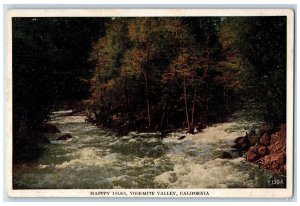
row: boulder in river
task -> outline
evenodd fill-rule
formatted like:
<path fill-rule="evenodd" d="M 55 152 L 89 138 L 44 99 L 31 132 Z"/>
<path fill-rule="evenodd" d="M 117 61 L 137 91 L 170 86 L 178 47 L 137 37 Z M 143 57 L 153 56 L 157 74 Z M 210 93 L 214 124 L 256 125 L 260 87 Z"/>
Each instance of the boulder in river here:
<path fill-rule="evenodd" d="M 251 162 L 254 162 L 260 158 L 265 156 L 265 155 L 269 153 L 269 151 L 267 147 L 263 145 L 256 144 L 255 146 L 250 147 L 250 148 L 246 153 L 246 159 Z"/>
<path fill-rule="evenodd" d="M 239 137 L 235 140 L 235 144 L 233 147 L 241 152 L 241 147 L 244 142 L 245 137 L 249 137 L 249 142 L 251 146 L 245 154 L 247 161 L 259 164 L 263 168 L 271 171 L 276 174 L 285 175 L 286 173 L 286 124 L 282 124 L 279 131 L 270 133 L 265 130 L 262 136 L 260 136 L 254 132 L 251 132 L 244 137 Z M 274 131 L 276 130 L 267 129 L 270 131 Z M 257 141 L 257 136 L 259 138 Z M 259 133 L 262 134 L 262 132 Z"/>
<path fill-rule="evenodd" d="M 181 136 L 176 140 L 181 140 L 185 138 L 187 136 Z"/>
<path fill-rule="evenodd" d="M 46 123 L 47 124 L 43 124 L 41 127 L 42 132 L 45 133 L 60 133 L 60 131 L 56 126 L 52 124 Z"/>
<path fill-rule="evenodd" d="M 259 142 L 260 138 L 258 134 L 256 134 L 255 130 L 252 130 L 247 134 L 246 135 L 248 138 L 250 146 L 254 146 L 255 145 Z"/>
<path fill-rule="evenodd" d="M 67 140 L 72 138 L 71 134 L 65 134 L 61 136 L 56 139 L 57 140 Z"/>
<path fill-rule="evenodd" d="M 262 145 L 258 145 L 257 147 L 257 151 L 259 155 L 259 156 L 264 157 L 268 152 L 268 150 L 266 146 Z"/>
<path fill-rule="evenodd" d="M 280 131 L 276 132 L 271 135 L 270 146 L 268 146 L 269 154 L 268 154 L 258 161 L 258 164 L 262 167 L 271 171 L 274 173 L 284 175 L 286 174 L 286 126 L 284 123 L 281 127 Z"/>
<path fill-rule="evenodd" d="M 247 134 L 246 136 L 242 136 L 238 137 L 234 142 L 236 144 L 232 147 L 239 151 L 247 151 L 249 149 L 250 145 L 249 140 Z"/>
<path fill-rule="evenodd" d="M 246 159 L 250 162 L 254 162 L 259 159 L 260 155 L 259 157 L 258 148 L 257 146 L 252 146 L 246 153 Z"/>
<path fill-rule="evenodd" d="M 270 124 L 264 123 L 263 123 L 257 133 L 258 133 L 258 136 L 262 137 L 265 133 L 269 134 L 269 135 L 273 133 L 274 131 L 274 130 Z"/>
<path fill-rule="evenodd" d="M 258 161 L 258 164 L 262 167 L 271 171 L 274 173 L 284 175 L 286 174 L 286 156 L 285 152 L 278 152 L 280 153 L 271 154 L 267 155 L 263 158 Z"/>
<path fill-rule="evenodd" d="M 196 126 L 196 130 L 199 132 L 202 132 L 203 130 L 204 129 L 208 126 L 206 125 L 201 122 Z"/>
<path fill-rule="evenodd" d="M 267 146 L 270 145 L 271 136 L 266 132 L 260 137 L 260 144 Z"/>
<path fill-rule="evenodd" d="M 220 158 L 223 159 L 232 159 L 233 157 L 230 152 L 224 151 L 223 152 Z"/>
<path fill-rule="evenodd" d="M 244 138 L 246 137 L 243 136 L 239 136 L 241 137 L 236 138 L 234 142 L 235 143 L 238 145 L 242 145 L 244 142 Z"/>

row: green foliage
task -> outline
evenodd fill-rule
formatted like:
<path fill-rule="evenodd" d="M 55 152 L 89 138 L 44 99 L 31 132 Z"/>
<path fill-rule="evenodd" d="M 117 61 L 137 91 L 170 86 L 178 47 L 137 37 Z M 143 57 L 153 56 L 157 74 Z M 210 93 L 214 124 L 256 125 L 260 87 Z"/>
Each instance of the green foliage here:
<path fill-rule="evenodd" d="M 268 121 L 283 122 L 285 117 L 285 47 L 285 19 L 281 17 L 225 17 L 177 18 L 147 18 L 117 18 L 113 20 L 108 28 L 107 35 L 96 44 L 93 53 L 100 53 L 92 84 L 92 100 L 93 112 L 99 115 L 97 121 L 113 127 L 124 126 L 128 128 L 140 129 L 151 128 L 163 130 L 184 125 L 192 132 L 194 126 L 200 122 L 205 123 L 222 120 L 233 111 L 238 108 L 261 117 Z M 118 125 L 113 119 L 117 114 L 119 118 Z M 114 39 L 113 43 L 107 39 Z"/>
<path fill-rule="evenodd" d="M 83 99 L 88 96 L 89 82 L 88 80 L 91 74 L 92 65 L 88 61 L 88 57 L 90 50 L 91 42 L 97 39 L 103 34 L 104 28 L 102 25 L 105 19 L 89 18 L 12 18 L 13 80 L 13 127 L 14 149 L 14 161 L 22 161 L 28 158 L 36 158 L 40 152 L 38 146 L 39 138 L 42 137 L 40 130 L 40 125 L 47 119 L 50 112 L 63 101 L 70 101 Z"/>
<path fill-rule="evenodd" d="M 146 129 L 164 130 L 169 125 L 177 127 L 182 126 L 186 115 L 186 126 L 193 128 L 200 121 L 206 122 L 224 118 L 227 111 L 223 109 L 226 102 L 222 101 L 226 81 L 219 81 L 223 74 L 222 69 L 224 60 L 222 47 L 218 40 L 216 25 L 220 23 L 220 18 L 200 20 L 200 18 L 148 18 L 115 18 L 109 27 L 106 36 L 102 38 L 95 44 L 90 58 L 97 63 L 92 81 L 92 96 L 91 107 L 98 123 L 113 127 L 124 127 L 128 129 L 132 128 L 141 130 Z M 216 109 L 223 110 L 222 116 L 218 117 Z M 227 92 L 232 92 L 228 86 Z M 122 32 L 116 28 L 121 28 Z M 110 39 L 114 39 L 113 43 Z"/>
<path fill-rule="evenodd" d="M 286 106 L 286 17 L 149 17 L 119 18 L 13 18 L 13 116 L 14 152 L 23 154 L 35 150 L 38 154 L 37 144 L 39 136 L 39 127 L 47 118 L 49 113 L 63 102 L 69 102 L 90 98 L 89 110 L 96 123 L 126 131 L 131 129 L 164 132 L 185 126 L 192 134 L 196 126 L 223 120 L 237 108 L 262 118 L 267 122 L 277 124 L 285 122 Z M 22 149 L 25 144 L 27 149 Z"/>
<path fill-rule="evenodd" d="M 255 113 L 269 123 L 277 124 L 286 122 L 286 17 L 232 17 L 224 19 L 220 32 L 223 39 L 223 44 L 225 48 L 236 54 L 236 60 L 233 62 L 238 62 L 237 67 L 239 71 L 234 73 L 240 79 L 245 105 L 250 111 Z M 233 64 L 230 68 L 234 68 Z"/>

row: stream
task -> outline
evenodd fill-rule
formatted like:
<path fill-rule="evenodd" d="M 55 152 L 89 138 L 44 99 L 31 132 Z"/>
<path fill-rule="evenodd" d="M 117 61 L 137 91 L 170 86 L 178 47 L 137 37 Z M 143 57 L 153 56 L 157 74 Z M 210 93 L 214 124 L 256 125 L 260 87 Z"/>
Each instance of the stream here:
<path fill-rule="evenodd" d="M 261 188 L 268 187 L 267 183 L 274 175 L 248 162 L 242 157 L 233 154 L 233 159 L 220 159 L 224 151 L 231 152 L 234 139 L 245 134 L 246 130 L 238 123 L 233 121 L 213 125 L 194 135 L 179 131 L 170 134 L 162 140 L 157 133 L 142 133 L 132 132 L 125 136 L 121 136 L 111 131 L 100 128 L 86 121 L 83 116 L 72 116 L 72 111 L 59 111 L 52 114 L 50 123 L 56 125 L 62 134 L 48 134 L 52 144 L 48 145 L 46 150 L 36 164 L 30 165 L 21 165 L 13 175 L 13 184 L 15 189 L 104 189 L 168 188 Z M 64 141 L 57 141 L 56 137 L 65 133 L 70 133 L 74 138 Z M 178 140 L 183 135 L 184 139 Z"/>

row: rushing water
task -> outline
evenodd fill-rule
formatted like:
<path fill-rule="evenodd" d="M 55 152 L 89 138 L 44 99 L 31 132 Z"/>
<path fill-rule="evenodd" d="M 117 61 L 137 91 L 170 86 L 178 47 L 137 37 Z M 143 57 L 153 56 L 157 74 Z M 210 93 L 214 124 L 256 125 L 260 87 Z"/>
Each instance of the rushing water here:
<path fill-rule="evenodd" d="M 56 141 L 57 135 L 48 136 L 53 144 L 48 146 L 45 152 L 36 165 L 23 165 L 16 170 L 13 175 L 14 188 L 54 189 L 58 188 L 62 189 L 75 188 L 85 189 L 100 188 L 108 189 L 127 188 L 172 188 L 251 188 L 268 187 L 266 182 L 272 178 L 272 174 L 264 170 L 260 169 L 256 165 L 246 162 L 243 157 L 235 157 L 231 159 L 221 159 L 220 157 L 224 151 L 230 152 L 230 147 L 236 137 L 245 134 L 245 130 L 240 128 L 236 122 L 217 124 L 207 128 L 203 132 L 192 135 L 181 132 L 174 133 L 163 139 L 158 138 L 158 134 L 132 132 L 125 136 L 119 136 L 110 131 L 99 128 L 85 121 L 82 116 L 72 116 L 66 112 L 57 112 L 52 115 L 51 123 L 55 124 L 63 133 L 69 133 L 74 137 L 66 141 Z M 181 135 L 187 136 L 183 139 L 177 140 Z"/>

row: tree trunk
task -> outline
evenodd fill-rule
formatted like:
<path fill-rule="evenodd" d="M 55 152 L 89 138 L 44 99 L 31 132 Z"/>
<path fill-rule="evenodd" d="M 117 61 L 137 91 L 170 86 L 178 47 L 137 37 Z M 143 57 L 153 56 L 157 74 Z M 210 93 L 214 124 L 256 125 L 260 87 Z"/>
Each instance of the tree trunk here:
<path fill-rule="evenodd" d="M 194 121 L 195 117 L 195 108 L 196 104 L 197 92 L 197 85 L 195 88 L 193 100 L 192 113 L 191 120 L 191 124 L 190 133 L 194 133 L 194 129 L 195 123 Z"/>
<path fill-rule="evenodd" d="M 148 77 L 146 73 L 147 72 L 143 72 L 145 83 L 145 89 L 146 101 L 147 107 L 148 123 L 148 127 L 150 132 L 152 128 L 152 126 L 151 121 L 152 123 L 151 113 L 151 109 L 149 97 L 149 90 L 148 81 Z"/>
<path fill-rule="evenodd" d="M 164 103 L 162 116 L 161 121 L 160 127 L 161 129 L 161 135 L 163 136 L 165 133 L 165 118 L 167 110 L 168 102 L 168 101 L 167 99 Z"/>
<path fill-rule="evenodd" d="M 166 119 L 168 107 L 169 102 L 169 98 L 171 94 L 174 81 L 174 77 L 173 77 L 170 84 L 168 92 L 168 95 L 164 102 L 163 111 L 161 121 L 160 127 L 161 131 L 161 133 L 162 137 L 165 133 L 164 130 L 165 132 L 166 124 Z"/>
<path fill-rule="evenodd" d="M 187 85 L 186 81 L 186 77 L 184 75 L 184 94 L 185 108 L 186 118 L 189 130 L 190 133 L 191 127 L 189 119 L 188 107 L 187 98 L 187 93 L 186 89 Z"/>
<path fill-rule="evenodd" d="M 129 106 L 128 90 L 127 85 L 127 80 L 125 76 L 124 81 L 124 94 L 125 104 L 128 120 L 128 126 L 132 125 L 131 124 L 131 116 Z"/>

